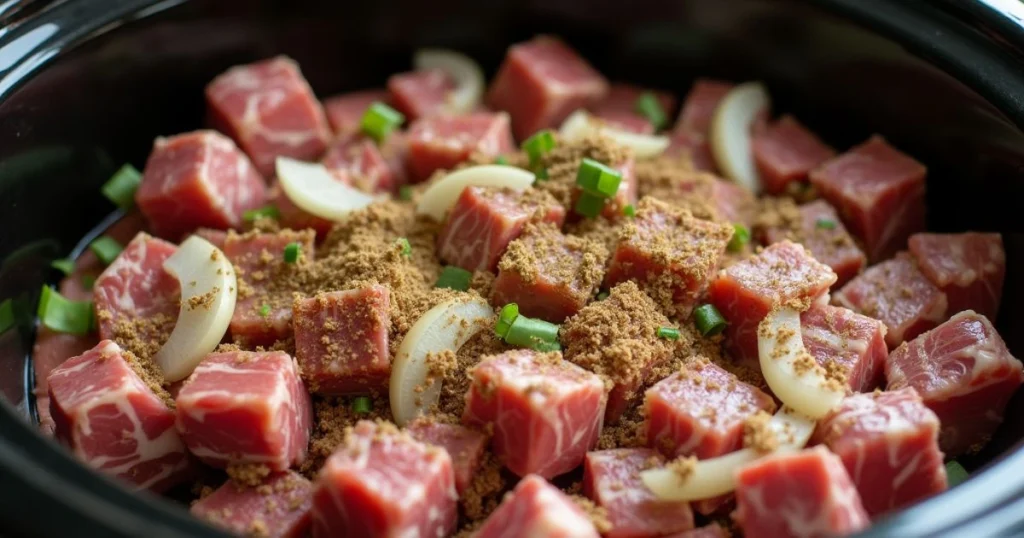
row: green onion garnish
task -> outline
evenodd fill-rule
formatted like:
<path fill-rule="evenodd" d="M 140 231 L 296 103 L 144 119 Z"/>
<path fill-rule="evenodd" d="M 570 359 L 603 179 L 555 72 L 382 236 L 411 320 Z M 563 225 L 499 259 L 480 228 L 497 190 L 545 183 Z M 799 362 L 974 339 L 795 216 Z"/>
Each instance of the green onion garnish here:
<path fill-rule="evenodd" d="M 123 210 L 129 210 L 134 204 L 134 196 L 142 180 L 142 176 L 139 171 L 130 164 L 124 164 L 101 188 L 101 192 L 112 202 Z"/>
<path fill-rule="evenodd" d="M 361 129 L 363 133 L 371 137 L 379 143 L 383 142 L 394 129 L 398 127 L 404 122 L 405 118 L 403 114 L 383 103 L 379 102 L 373 102 L 364 114 L 361 121 Z"/>
<path fill-rule="evenodd" d="M 703 336 L 713 336 L 722 332 L 726 328 L 727 322 L 713 304 L 704 304 L 694 310 L 693 316 L 696 327 Z"/>
<path fill-rule="evenodd" d="M 400 247 L 402 255 L 406 257 L 411 256 L 412 252 L 412 248 L 407 238 L 401 237 L 396 240 L 396 244 Z"/>
<path fill-rule="evenodd" d="M 298 242 L 293 242 L 286 245 L 284 251 L 284 260 L 286 263 L 293 264 L 297 262 L 300 255 L 300 246 Z"/>
<path fill-rule="evenodd" d="M 445 266 L 435 284 L 435 288 L 444 288 L 465 291 L 469 289 L 471 279 L 473 275 L 470 271 L 454 266 Z"/>
<path fill-rule="evenodd" d="M 87 290 L 92 290 L 94 286 L 96 281 L 96 277 L 91 275 L 82 275 L 81 280 L 82 286 Z"/>
<path fill-rule="evenodd" d="M 617 192 L 622 179 L 622 173 L 597 161 L 587 158 L 583 158 L 577 172 L 576 183 L 583 191 L 597 196 L 610 197 L 614 196 Z"/>
<path fill-rule="evenodd" d="M 412 200 L 413 196 L 413 190 L 411 186 L 403 185 L 399 187 L 398 193 L 399 199 L 403 201 L 407 201 Z"/>
<path fill-rule="evenodd" d="M 262 218 L 270 218 L 276 220 L 280 218 L 280 213 L 277 207 L 270 205 L 260 208 L 248 210 L 243 213 L 243 220 L 247 222 L 253 222 Z"/>
<path fill-rule="evenodd" d="M 73 272 L 74 268 L 74 261 L 66 258 L 64 259 L 55 260 L 51 263 L 51 267 L 59 270 L 67 275 Z"/>
<path fill-rule="evenodd" d="M 559 326 L 546 321 L 519 315 L 511 324 L 505 337 L 505 341 L 512 345 L 534 349 L 538 351 L 552 351 L 560 349 L 558 341 Z"/>
<path fill-rule="evenodd" d="M 595 218 L 601 213 L 608 198 L 586 192 L 582 192 L 576 202 L 574 208 L 575 212 L 583 216 L 590 218 Z"/>
<path fill-rule="evenodd" d="M 501 155 L 500 155 L 495 159 L 494 163 L 498 165 L 508 165 L 508 161 L 506 157 Z"/>
<path fill-rule="evenodd" d="M 352 402 L 352 410 L 356 413 L 363 414 L 368 413 L 372 411 L 372 402 L 370 398 L 366 396 L 357 396 Z"/>
<path fill-rule="evenodd" d="M 522 145 L 522 149 L 527 153 L 531 169 L 539 166 L 541 158 L 555 147 L 555 141 L 554 136 L 551 130 L 546 129 L 537 132 L 525 140 Z"/>
<path fill-rule="evenodd" d="M 501 338 L 505 338 L 511 326 L 518 317 L 519 313 L 518 305 L 515 303 L 508 303 L 501 310 L 495 328 L 496 335 Z"/>
<path fill-rule="evenodd" d="M 37 314 L 42 324 L 51 330 L 64 333 L 77 334 L 86 334 L 90 332 L 93 326 L 93 305 L 91 301 L 70 301 L 48 286 L 43 286 Z"/>
<path fill-rule="evenodd" d="M 271 312 L 271 307 L 268 303 L 264 303 L 260 308 L 258 312 L 261 317 L 265 318 L 269 317 L 269 316 Z"/>
<path fill-rule="evenodd" d="M 632 204 L 628 204 L 623 207 L 623 215 L 632 218 L 636 216 L 636 212 L 635 208 Z"/>
<path fill-rule="evenodd" d="M 110 237 L 105 235 L 98 238 L 91 243 L 89 247 L 104 264 L 108 265 L 114 261 L 123 250 L 123 248 L 117 241 Z"/>
<path fill-rule="evenodd" d="M 742 250 L 745 245 L 749 243 L 751 237 L 750 230 L 743 224 L 736 223 L 734 226 L 734 233 L 727 245 L 728 252 L 738 252 Z"/>
<path fill-rule="evenodd" d="M 596 296 L 596 300 L 600 301 L 608 298 L 609 296 L 609 292 L 607 291 L 602 291 Z"/>
<path fill-rule="evenodd" d="M 680 332 L 678 329 L 671 327 L 659 327 L 657 330 L 657 337 L 670 340 L 678 340 L 680 337 Z"/>
<path fill-rule="evenodd" d="M 965 481 L 969 478 L 969 474 L 963 466 L 959 462 L 952 460 L 945 464 L 948 487 L 951 488 Z"/>
<path fill-rule="evenodd" d="M 835 229 L 837 225 L 835 221 L 831 219 L 823 218 L 819 218 L 816 222 L 816 228 L 821 229 L 826 229 L 828 230 Z"/>
<path fill-rule="evenodd" d="M 543 353 L 559 351 L 562 351 L 562 347 L 559 341 L 551 342 L 544 341 L 536 343 L 533 347 L 535 350 Z"/>
<path fill-rule="evenodd" d="M 0 333 L 5 332 L 16 324 L 16 317 L 14 311 L 14 305 L 12 299 L 9 298 L 0 303 Z"/>
<path fill-rule="evenodd" d="M 668 121 L 667 115 L 656 96 L 651 92 L 645 92 L 638 97 L 634 107 L 635 112 L 645 117 L 652 125 L 656 131 L 660 130 L 667 125 Z"/>

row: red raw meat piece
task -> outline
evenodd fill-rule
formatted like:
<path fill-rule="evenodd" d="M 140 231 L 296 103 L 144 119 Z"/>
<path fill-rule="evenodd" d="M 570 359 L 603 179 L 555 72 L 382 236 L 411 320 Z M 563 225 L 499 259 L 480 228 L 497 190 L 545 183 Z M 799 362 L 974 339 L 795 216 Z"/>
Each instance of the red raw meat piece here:
<path fill-rule="evenodd" d="M 697 79 L 693 85 L 685 100 L 675 127 L 676 132 L 684 131 L 704 135 L 708 133 L 714 112 L 719 103 L 734 86 L 732 83 L 709 79 Z"/>
<path fill-rule="evenodd" d="M 874 136 L 866 142 L 826 162 L 810 173 L 810 181 L 824 198 L 837 208 L 851 231 L 863 241 L 870 261 L 885 259 L 904 247 L 909 236 L 925 229 L 925 185 L 926 167 L 891 146 L 881 136 Z"/>
<path fill-rule="evenodd" d="M 785 240 L 768 247 L 756 255 L 732 265 L 720 272 L 710 285 L 710 301 L 729 323 L 725 331 L 727 348 L 734 358 L 747 362 L 758 363 L 757 338 L 757 326 L 774 306 L 797 300 L 815 300 L 827 293 L 829 288 L 836 281 L 836 276 L 829 267 L 817 261 L 800 245 Z"/>
<path fill-rule="evenodd" d="M 223 251 L 225 242 L 228 234 L 225 230 L 221 230 L 206 228 L 200 228 L 194 231 L 194 235 L 198 236 L 207 241 L 219 249 Z"/>
<path fill-rule="evenodd" d="M 271 538 L 306 538 L 311 527 L 312 485 L 306 478 L 292 471 L 271 474 L 255 486 L 240 484 L 230 480 L 211 494 L 197 501 L 190 509 L 192 515 L 236 535 L 255 536 L 265 536 Z"/>
<path fill-rule="evenodd" d="M 810 309 L 801 314 L 801 329 L 803 342 L 807 350 L 823 368 L 833 361 L 846 369 L 847 384 L 852 392 L 869 392 L 883 384 L 884 365 L 888 355 L 888 349 L 884 339 L 886 330 L 882 322 L 856 313 L 846 308 L 827 305 L 812 305 Z"/>
<path fill-rule="evenodd" d="M 136 203 L 157 235 L 176 240 L 201 227 L 221 229 L 242 227 L 244 211 L 262 206 L 266 199 L 266 187 L 263 180 L 248 159 L 229 138 L 213 131 L 201 130 L 166 138 L 158 137 L 144 169 L 142 181 L 135 195 Z"/>
<path fill-rule="evenodd" d="M 840 457 L 859 493 L 866 511 L 872 517 L 901 508 L 946 489 L 946 473 L 938 443 L 939 421 L 935 414 L 926 407 L 915 390 L 909 387 L 898 390 L 854 395 L 846 398 L 827 416 L 820 421 L 812 440 L 815 444 L 821 443 Z"/>
<path fill-rule="evenodd" d="M 887 328 L 885 339 L 890 349 L 934 327 L 946 319 L 948 309 L 946 296 L 923 275 L 912 258 L 904 252 L 896 257 L 873 266 L 847 284 L 833 296 L 833 302 L 883 322 Z"/>
<path fill-rule="evenodd" d="M 387 287 L 377 284 L 370 284 L 362 288 L 320 293 L 315 296 L 296 301 L 294 307 L 294 328 L 296 356 L 311 393 L 333 395 L 368 394 L 372 391 L 386 391 L 391 371 L 388 333 L 390 326 L 390 293 Z"/>
<path fill-rule="evenodd" d="M 973 310 L 991 319 L 995 319 L 998 313 L 1005 273 L 1005 255 L 1001 235 L 996 233 L 969 233 L 956 234 L 933 234 L 925 233 L 912 235 L 908 242 L 909 251 L 916 261 L 921 272 L 946 294 L 949 313 Z"/>
<path fill-rule="evenodd" d="M 473 538 L 598 538 L 599 534 L 588 516 L 568 497 L 564 493 L 535 474 L 523 478 L 476 532 Z"/>
<path fill-rule="evenodd" d="M 463 422 L 470 427 L 493 428 L 492 449 L 508 469 L 520 476 L 535 474 L 548 478 L 570 471 L 581 463 L 587 451 L 595 446 L 602 427 L 606 401 L 603 381 L 598 376 L 562 359 L 559 353 L 542 354 L 529 350 L 521 349 L 483 358 L 471 371 L 472 384 L 466 400 Z"/>
<path fill-rule="evenodd" d="M 448 216 L 443 228 L 438 236 L 438 254 L 441 259 L 467 270 L 494 270 L 509 243 L 518 237 L 528 221 L 551 222 L 561 228 L 565 218 L 565 210 L 546 191 L 530 190 L 522 193 L 511 190 L 485 187 L 467 187 L 462 192 Z"/>
<path fill-rule="evenodd" d="M 430 69 L 392 75 L 388 80 L 387 85 L 391 100 L 396 109 L 405 115 L 406 122 L 410 123 L 418 119 L 444 113 L 450 92 L 455 88 L 455 83 L 447 73 L 438 69 Z"/>
<path fill-rule="evenodd" d="M 559 39 L 548 36 L 538 36 L 529 41 L 511 46 L 489 90 L 487 101 L 492 108 L 510 112 L 513 132 L 519 140 L 525 139 L 537 131 L 545 128 L 556 127 L 572 112 L 600 101 L 609 92 L 609 85 L 605 78 L 592 67 L 576 52 Z"/>
<path fill-rule="evenodd" d="M 696 170 L 713 173 L 717 173 L 717 165 L 711 152 L 709 143 L 705 135 L 689 131 L 682 131 L 676 130 L 671 133 L 669 146 L 664 153 L 669 157 L 676 157 L 686 154 Z"/>
<path fill-rule="evenodd" d="M 176 397 L 177 427 L 192 454 L 213 467 L 223 467 L 233 464 L 263 464 L 275 471 L 285 470 L 305 459 L 312 421 L 312 407 L 310 397 L 299 377 L 299 369 L 292 357 L 282 351 L 264 352 L 235 351 L 210 354 L 198 365 Z"/>
<path fill-rule="evenodd" d="M 329 148 L 322 161 L 323 165 L 340 181 L 368 193 L 388 193 L 396 190 L 402 176 L 394 170 L 378 146 L 373 140 L 361 137 L 338 138 Z"/>
<path fill-rule="evenodd" d="M 456 489 L 460 495 L 469 487 L 479 467 L 487 447 L 488 436 L 478 431 L 456 424 L 449 424 L 438 422 L 428 419 L 419 419 L 407 426 L 408 433 L 418 441 L 445 449 L 451 458 L 453 467 Z"/>
<path fill-rule="evenodd" d="M 613 83 L 605 97 L 590 108 L 591 112 L 597 117 L 618 128 L 633 132 L 645 134 L 651 134 L 655 132 L 654 127 L 646 117 L 636 111 L 636 105 L 639 98 L 646 92 L 652 92 L 668 117 L 675 111 L 676 102 L 675 98 L 671 93 L 655 90 L 650 90 L 629 84 L 619 83 Z"/>
<path fill-rule="evenodd" d="M 709 201 L 715 208 L 720 218 L 733 223 L 740 223 L 749 225 L 753 219 L 753 214 L 756 207 L 756 200 L 750 191 L 730 181 L 722 180 L 717 180 L 711 184 L 711 192 Z"/>
<path fill-rule="evenodd" d="M 606 511 L 612 529 L 603 534 L 608 538 L 654 538 L 665 534 L 692 529 L 694 524 L 692 511 L 687 501 L 659 501 L 640 479 L 639 472 L 663 464 L 664 460 L 656 451 L 642 448 L 623 448 L 588 452 L 584 466 L 583 493 Z"/>
<path fill-rule="evenodd" d="M 772 398 L 757 388 L 741 381 L 733 374 L 714 364 L 693 361 L 684 369 L 662 380 L 649 389 L 645 395 L 644 422 L 648 446 L 661 452 L 668 457 L 693 456 L 704 459 L 720 456 L 742 448 L 744 422 L 759 411 L 774 413 L 776 405 Z"/>
<path fill-rule="evenodd" d="M 835 156 L 835 151 L 790 115 L 785 115 L 764 129 L 754 133 L 751 148 L 764 190 L 771 194 L 782 194 L 791 183 L 802 183 L 807 181 L 809 173 L 819 165 Z"/>
<path fill-rule="evenodd" d="M 323 104 L 327 119 L 336 136 L 343 137 L 360 132 L 362 119 L 367 110 L 374 102 L 389 103 L 390 95 L 385 89 L 373 89 L 346 93 L 326 99 Z"/>
<path fill-rule="evenodd" d="M 838 277 L 832 288 L 838 289 L 859 274 L 866 265 L 867 261 L 865 254 L 857 245 L 840 220 L 834 208 L 825 200 L 816 200 L 799 207 L 799 220 L 792 222 L 784 222 L 782 226 L 765 230 L 765 241 L 770 244 L 786 239 L 802 244 L 817 260 L 831 267 Z"/>
<path fill-rule="evenodd" d="M 924 402 L 941 420 L 940 447 L 950 457 L 976 450 L 986 443 L 1001 422 L 1007 402 L 1024 380 L 1023 364 L 1011 355 L 1004 342 L 987 318 L 971 311 L 957 314 L 944 323 L 897 348 L 889 356 L 885 369 L 889 391 L 911 386 L 920 394 Z"/>
<path fill-rule="evenodd" d="M 284 56 L 279 56 L 264 61 L 233 67 L 213 80 L 206 88 L 206 99 L 211 122 L 219 130 L 231 136 L 250 157 L 258 170 L 267 178 L 274 175 L 276 157 L 283 156 L 305 161 L 317 160 L 325 150 L 332 135 L 323 108 L 302 75 L 296 62 Z"/>
<path fill-rule="evenodd" d="M 730 538 L 731 534 L 724 529 L 716 522 L 704 526 L 699 528 L 663 536 L 662 538 Z"/>
<path fill-rule="evenodd" d="M 646 193 L 668 203 L 690 209 L 697 217 L 729 223 L 741 223 L 749 226 L 752 222 L 758 206 L 757 201 L 750 191 L 730 181 L 722 180 L 709 173 L 696 170 L 690 172 L 682 170 L 672 170 L 672 183 L 664 186 L 660 185 Z"/>
<path fill-rule="evenodd" d="M 839 457 L 820 446 L 798 452 L 779 452 L 757 460 L 736 472 L 738 509 L 733 516 L 742 529 L 746 538 L 778 537 L 821 537 L 852 534 L 867 527 L 870 522 L 857 492 Z"/>
<path fill-rule="evenodd" d="M 445 450 L 421 443 L 390 425 L 361 421 L 346 434 L 342 444 L 327 461 L 317 477 L 313 501 L 313 538 L 344 537 L 348 538 L 401 537 L 409 536 L 428 537 L 449 536 L 455 529 L 457 521 L 457 496 L 451 458 Z"/>
<path fill-rule="evenodd" d="M 418 182 L 428 179 L 437 169 L 449 169 L 466 160 L 474 153 L 493 157 L 516 150 L 511 133 L 509 115 L 505 113 L 477 112 L 464 115 L 438 115 L 419 119 L 410 126 L 407 138 L 409 147 L 408 166 L 412 180 Z"/>
<path fill-rule="evenodd" d="M 315 256 L 314 233 L 308 230 L 298 232 L 288 229 L 272 233 L 250 232 L 242 235 L 232 232 L 226 238 L 223 251 L 238 271 L 237 277 L 248 290 L 248 294 L 239 294 L 229 328 L 233 338 L 248 347 L 269 346 L 280 340 L 287 339 L 292 333 L 292 293 L 285 291 L 275 293 L 271 288 L 270 282 L 281 274 L 295 271 L 298 264 L 287 264 L 284 260 L 284 252 L 287 245 L 297 242 L 300 246 L 300 258 L 311 262 Z M 263 314 L 264 306 L 270 307 L 269 313 Z"/>
<path fill-rule="evenodd" d="M 55 424 L 55 437 L 69 447 L 76 457 L 87 465 L 127 482 L 138 488 L 160 492 L 189 478 L 189 461 L 182 440 L 174 426 L 175 413 L 134 370 L 123 350 L 113 341 L 103 340 L 95 347 L 55 368 L 48 377 L 50 411 Z"/>

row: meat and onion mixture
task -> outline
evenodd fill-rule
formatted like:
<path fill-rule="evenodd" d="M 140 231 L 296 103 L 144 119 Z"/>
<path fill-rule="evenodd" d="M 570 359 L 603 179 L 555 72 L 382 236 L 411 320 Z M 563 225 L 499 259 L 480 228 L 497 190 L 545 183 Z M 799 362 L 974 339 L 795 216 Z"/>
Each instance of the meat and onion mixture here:
<path fill-rule="evenodd" d="M 947 489 L 968 476 L 955 458 L 981 449 L 1001 423 L 1007 402 L 1024 380 L 1024 370 L 993 327 L 1003 286 L 1006 259 L 1000 234 L 925 232 L 926 167 L 877 134 L 850 148 L 832 148 L 792 116 L 773 110 L 765 85 L 698 79 L 678 103 L 673 93 L 608 81 L 565 43 L 544 35 L 512 46 L 489 86 L 475 61 L 451 50 L 420 50 L 412 71 L 391 76 L 385 87 L 318 99 L 293 60 L 282 56 L 228 69 L 205 88 L 209 128 L 157 138 L 142 173 L 126 164 L 102 189 L 125 214 L 78 259 L 54 262 L 68 274 L 57 289 L 44 288 L 35 358 L 40 424 L 85 463 L 133 487 L 189 497 L 193 515 L 238 535 L 281 537 L 509 538 L 804 537 L 843 535 L 866 529 L 872 520 Z"/>

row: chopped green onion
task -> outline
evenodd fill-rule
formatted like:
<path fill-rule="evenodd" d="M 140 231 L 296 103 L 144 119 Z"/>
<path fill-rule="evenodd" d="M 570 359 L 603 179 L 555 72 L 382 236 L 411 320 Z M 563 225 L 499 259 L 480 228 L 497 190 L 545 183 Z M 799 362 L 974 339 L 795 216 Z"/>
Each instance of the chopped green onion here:
<path fill-rule="evenodd" d="M 123 248 L 115 239 L 105 235 L 98 238 L 91 243 L 89 247 L 104 264 L 108 265 L 114 261 L 123 250 Z"/>
<path fill-rule="evenodd" d="M 403 201 L 407 201 L 412 200 L 413 196 L 413 190 L 411 186 L 406 185 L 402 185 L 399 189 L 398 193 L 399 199 Z"/>
<path fill-rule="evenodd" d="M 554 136 L 551 130 L 546 129 L 537 132 L 525 140 L 522 145 L 523 150 L 526 152 L 529 159 L 530 168 L 534 168 L 539 167 L 541 158 L 555 147 L 555 141 Z"/>
<path fill-rule="evenodd" d="M 276 220 L 280 219 L 280 213 L 277 207 L 272 205 L 268 205 L 261 208 L 248 210 L 243 213 L 243 220 L 247 222 L 253 222 L 262 218 L 268 218 Z"/>
<path fill-rule="evenodd" d="M 405 118 L 403 114 L 383 103 L 379 102 L 373 102 L 364 114 L 361 121 L 361 131 L 371 137 L 379 143 L 383 142 L 395 128 L 400 126 L 404 122 Z"/>
<path fill-rule="evenodd" d="M 583 191 L 597 196 L 612 197 L 617 193 L 622 179 L 622 172 L 591 159 L 583 158 L 577 172 L 576 183 Z"/>
<path fill-rule="evenodd" d="M 407 238 L 401 237 L 396 240 L 396 244 L 400 247 L 402 255 L 406 257 L 410 257 L 412 253 L 412 248 Z"/>
<path fill-rule="evenodd" d="M 559 341 L 552 342 L 540 342 L 533 346 L 533 349 L 540 352 L 545 353 L 549 352 L 562 351 L 562 347 Z"/>
<path fill-rule="evenodd" d="M 500 165 L 507 165 L 509 164 L 507 158 L 504 156 L 500 155 L 495 159 L 494 163 Z"/>
<path fill-rule="evenodd" d="M 370 398 L 366 396 L 360 396 L 355 398 L 352 402 L 352 408 L 355 413 L 363 414 L 368 413 L 372 411 L 372 402 Z"/>
<path fill-rule="evenodd" d="M 728 251 L 736 253 L 740 251 L 749 243 L 751 236 L 749 229 L 743 224 L 736 223 L 734 226 L 734 233 L 727 245 Z"/>
<path fill-rule="evenodd" d="M 819 218 L 816 222 L 816 228 L 821 229 L 826 229 L 828 230 L 835 229 L 837 225 L 835 221 L 831 219 L 823 218 Z"/>
<path fill-rule="evenodd" d="M 96 277 L 91 275 L 82 275 L 81 280 L 82 286 L 87 290 L 92 290 L 94 286 L 96 281 Z"/>
<path fill-rule="evenodd" d="M 518 317 L 519 313 L 518 305 L 515 303 L 509 303 L 504 306 L 500 312 L 495 328 L 495 332 L 497 336 L 504 339 L 508 333 L 511 326 Z"/>
<path fill-rule="evenodd" d="M 965 481 L 969 478 L 969 474 L 963 466 L 957 461 L 953 460 L 948 462 L 945 466 L 946 470 L 948 487 L 951 488 Z"/>
<path fill-rule="evenodd" d="M 582 192 L 574 207 L 575 212 L 585 217 L 594 218 L 598 216 L 604 208 L 607 198 L 586 192 Z"/>
<path fill-rule="evenodd" d="M 544 181 L 549 179 L 548 169 L 542 167 L 532 169 L 535 175 L 537 181 Z"/>
<path fill-rule="evenodd" d="M 65 259 L 54 260 L 50 266 L 61 271 L 66 275 L 71 274 L 74 269 L 74 261 L 70 259 L 65 258 Z"/>
<path fill-rule="evenodd" d="M 64 333 L 77 334 L 88 334 L 93 326 L 93 305 L 91 301 L 70 301 L 48 286 L 43 286 L 42 293 L 38 307 L 37 314 L 42 324 L 51 330 Z"/>
<path fill-rule="evenodd" d="M 122 209 L 127 210 L 133 206 L 135 193 L 142 181 L 142 176 L 139 171 L 130 164 L 125 164 L 101 187 L 101 191 L 109 200 Z"/>
<path fill-rule="evenodd" d="M 680 337 L 680 332 L 678 329 L 671 327 L 659 327 L 657 330 L 657 337 L 670 340 L 678 340 Z"/>
<path fill-rule="evenodd" d="M 512 345 L 534 349 L 539 351 L 552 350 L 553 345 L 558 343 L 559 326 L 546 321 L 520 315 L 514 320 L 505 336 L 505 341 Z"/>
<path fill-rule="evenodd" d="M 656 131 L 661 129 L 667 125 L 668 121 L 667 115 L 656 96 L 651 92 L 645 92 L 638 97 L 634 107 L 635 112 L 645 117 L 652 125 Z"/>
<path fill-rule="evenodd" d="M 284 260 L 286 263 L 293 264 L 297 262 L 300 255 L 301 250 L 300 246 L 298 242 L 293 242 L 286 245 L 284 251 Z"/>
<path fill-rule="evenodd" d="M 271 307 L 268 303 L 264 303 L 260 308 L 258 312 L 261 317 L 265 318 L 269 317 L 269 316 L 271 312 Z"/>
<path fill-rule="evenodd" d="M 636 216 L 636 212 L 635 208 L 632 204 L 628 204 L 623 207 L 623 215 L 632 218 Z"/>
<path fill-rule="evenodd" d="M 14 304 L 12 299 L 9 298 L 0 303 L 0 333 L 5 332 L 16 325 L 16 318 L 14 310 Z"/>
<path fill-rule="evenodd" d="M 703 336 L 713 336 L 722 332 L 726 328 L 727 322 L 713 304 L 704 304 L 694 310 L 693 314 L 696 327 Z"/>
<path fill-rule="evenodd" d="M 445 266 L 442 271 L 435 285 L 435 288 L 444 288 L 465 291 L 469 289 L 471 279 L 473 275 L 470 271 L 454 266 Z"/>
<path fill-rule="evenodd" d="M 610 296 L 608 291 L 602 291 L 597 295 L 596 299 L 599 301 L 606 299 Z"/>

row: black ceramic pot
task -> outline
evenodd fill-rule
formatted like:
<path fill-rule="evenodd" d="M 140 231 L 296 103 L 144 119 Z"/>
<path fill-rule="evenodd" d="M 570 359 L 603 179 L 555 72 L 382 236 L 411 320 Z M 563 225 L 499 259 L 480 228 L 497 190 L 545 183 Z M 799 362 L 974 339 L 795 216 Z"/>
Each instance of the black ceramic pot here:
<path fill-rule="evenodd" d="M 779 110 L 792 112 L 836 147 L 848 147 L 876 131 L 928 165 L 929 227 L 939 231 L 985 230 L 1003 232 L 1009 264 L 999 328 L 1014 355 L 1024 356 L 1024 238 L 1021 232 L 1024 181 L 1024 5 L 1017 0 L 657 0 L 375 1 L 370 2 L 235 0 L 1 0 L 0 9 L 0 299 L 13 298 L 20 324 L 0 336 L 0 535 L 63 537 L 200 537 L 221 535 L 190 518 L 184 509 L 146 494 L 132 493 L 78 465 L 54 443 L 35 433 L 31 363 L 27 360 L 33 337 L 31 313 L 40 284 L 58 277 L 48 267 L 49 260 L 67 255 L 109 211 L 97 188 L 122 161 L 142 165 L 155 136 L 192 130 L 203 123 L 203 85 L 229 66 L 281 53 L 295 57 L 319 95 L 380 85 L 389 73 L 408 68 L 411 50 L 422 45 L 447 46 L 468 52 L 493 71 L 509 44 L 543 31 L 563 35 L 610 77 L 685 92 L 696 75 L 767 82 Z M 1007 422 L 984 452 L 964 462 L 976 474 L 966 483 L 876 524 L 869 536 L 1003 536 L 1024 534 L 1024 394 L 1018 394 L 1007 413 Z"/>

